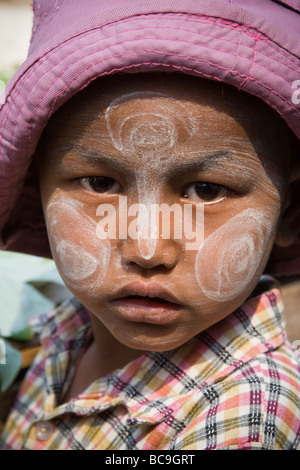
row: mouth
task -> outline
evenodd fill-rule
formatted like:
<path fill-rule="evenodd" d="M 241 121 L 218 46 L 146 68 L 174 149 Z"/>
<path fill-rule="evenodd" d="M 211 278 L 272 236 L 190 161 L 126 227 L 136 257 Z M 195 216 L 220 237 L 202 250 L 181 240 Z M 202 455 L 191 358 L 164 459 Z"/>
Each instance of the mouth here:
<path fill-rule="evenodd" d="M 135 283 L 121 289 L 116 293 L 116 297 L 112 300 L 112 304 L 121 316 L 128 320 L 135 322 L 140 322 L 154 324 L 163 324 L 173 322 L 178 316 L 182 308 L 175 297 L 170 293 L 159 285 L 155 284 L 149 284 Z"/>

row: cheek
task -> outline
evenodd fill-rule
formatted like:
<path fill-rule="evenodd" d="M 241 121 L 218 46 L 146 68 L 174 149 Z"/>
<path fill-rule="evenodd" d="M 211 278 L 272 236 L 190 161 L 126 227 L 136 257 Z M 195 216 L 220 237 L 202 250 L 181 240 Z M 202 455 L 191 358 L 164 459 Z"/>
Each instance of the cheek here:
<path fill-rule="evenodd" d="M 88 289 L 94 289 L 100 286 L 107 272 L 110 259 L 111 246 L 108 239 L 100 240 L 96 234 L 96 222 L 81 212 L 80 205 L 71 201 L 59 201 L 51 201 L 46 210 L 46 218 L 52 252 L 59 271 L 67 286 L 76 291 L 85 291 Z"/>
<path fill-rule="evenodd" d="M 219 302 L 227 302 L 245 294 L 253 289 L 265 266 L 272 244 L 271 235 L 276 227 L 267 214 L 255 209 L 247 209 L 227 222 L 207 238 L 196 256 L 195 267 L 196 279 L 203 293 L 210 299 Z"/>

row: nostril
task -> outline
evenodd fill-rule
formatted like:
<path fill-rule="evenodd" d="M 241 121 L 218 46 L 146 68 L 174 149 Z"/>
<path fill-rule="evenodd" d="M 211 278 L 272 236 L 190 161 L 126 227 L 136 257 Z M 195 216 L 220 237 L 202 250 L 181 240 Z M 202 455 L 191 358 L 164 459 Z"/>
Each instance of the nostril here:
<path fill-rule="evenodd" d="M 144 240 L 139 244 L 137 240 L 129 239 L 124 242 L 122 249 L 122 260 L 127 266 L 132 265 L 130 266 L 136 265 L 142 268 L 147 269 L 163 268 L 172 269 L 178 262 L 181 250 L 180 246 L 173 240 L 164 239 L 162 240 L 158 240 L 155 248 L 152 253 L 146 253 L 146 250 L 142 250 Z"/>

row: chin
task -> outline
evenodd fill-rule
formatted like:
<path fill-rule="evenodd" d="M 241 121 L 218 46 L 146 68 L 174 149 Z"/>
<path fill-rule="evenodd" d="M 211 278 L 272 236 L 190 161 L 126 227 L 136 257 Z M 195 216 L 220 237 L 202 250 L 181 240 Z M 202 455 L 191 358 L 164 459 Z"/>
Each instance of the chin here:
<path fill-rule="evenodd" d="M 124 334 L 115 336 L 117 340 L 127 347 L 135 350 L 157 352 L 165 352 L 170 351 L 179 347 L 189 340 L 187 339 L 185 340 L 181 338 L 175 337 L 174 338 L 170 335 L 155 336 L 152 332 L 148 334 L 130 335 Z"/>

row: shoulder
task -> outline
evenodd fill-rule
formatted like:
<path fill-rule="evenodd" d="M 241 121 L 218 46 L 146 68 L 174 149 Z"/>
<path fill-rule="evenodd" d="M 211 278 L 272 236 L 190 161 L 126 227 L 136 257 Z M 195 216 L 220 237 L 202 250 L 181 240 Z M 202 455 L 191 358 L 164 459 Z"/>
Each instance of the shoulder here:
<path fill-rule="evenodd" d="M 285 345 L 276 350 L 262 354 L 242 365 L 231 374 L 219 381 L 214 381 L 204 386 L 197 400 L 198 407 L 194 405 L 192 414 L 187 420 L 187 425 L 173 443 L 173 449 L 207 450 L 212 449 L 268 449 L 273 450 L 300 449 L 300 367 L 296 360 L 294 361 Z"/>

